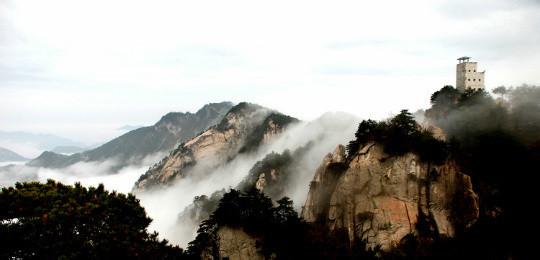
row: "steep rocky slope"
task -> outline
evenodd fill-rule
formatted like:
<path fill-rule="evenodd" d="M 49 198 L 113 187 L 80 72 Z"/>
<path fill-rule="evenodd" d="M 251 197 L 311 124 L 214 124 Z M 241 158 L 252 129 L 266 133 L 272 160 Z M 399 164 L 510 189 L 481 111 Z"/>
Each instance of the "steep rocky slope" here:
<path fill-rule="evenodd" d="M 177 112 L 169 113 L 164 116 L 153 126 L 139 128 L 131 131 L 102 145 L 97 148 L 68 156 L 61 155 L 50 152 L 45 152 L 37 158 L 27 164 L 31 166 L 54 168 L 62 168 L 80 162 L 115 160 L 118 169 L 131 163 L 139 162 L 147 156 L 160 152 L 168 152 L 182 142 L 192 137 L 211 126 L 218 123 L 233 105 L 230 101 L 221 103 L 212 103 L 206 105 L 195 113 L 181 113 Z"/>
<path fill-rule="evenodd" d="M 313 146 L 311 142 L 306 145 L 301 147 L 300 147 L 293 151 L 285 150 L 281 153 L 272 152 L 268 154 L 261 160 L 255 163 L 245 178 L 236 188 L 241 191 L 248 191 L 254 188 L 262 192 L 267 196 L 276 201 L 285 196 L 291 196 L 286 192 L 294 188 L 292 185 L 296 184 L 297 180 L 295 179 L 296 175 L 300 169 L 299 163 L 312 148 Z"/>
<path fill-rule="evenodd" d="M 295 162 L 301 158 L 309 147 L 302 147 L 292 152 L 286 150 L 281 154 L 273 152 L 267 155 L 250 169 L 248 174 L 242 182 L 235 187 L 238 191 L 246 192 L 252 189 L 256 189 L 262 192 L 273 200 L 277 201 L 287 195 L 285 191 L 290 185 L 294 176 L 299 167 Z M 184 208 L 179 215 L 178 220 L 179 232 L 183 232 L 185 236 L 190 236 L 195 237 L 197 227 L 213 213 L 218 206 L 220 200 L 227 191 L 223 189 L 215 192 L 208 196 L 204 195 L 196 196 L 191 204 Z"/>
<path fill-rule="evenodd" d="M 440 165 L 433 165 L 421 161 L 418 155 L 409 152 L 401 156 L 388 156 L 381 145 L 371 142 L 359 148 L 358 153 L 350 159 L 346 159 L 344 146 L 338 146 L 334 152 L 325 157 L 310 186 L 310 191 L 301 215 L 306 221 L 323 223 L 333 230 L 344 230 L 348 233 L 350 242 L 364 240 L 371 249 L 381 245 L 382 250 L 387 250 L 398 244 L 406 235 L 418 233 L 419 229 L 426 228 L 441 235 L 452 237 L 456 231 L 472 224 L 478 217 L 478 198 L 473 191 L 470 177 L 460 172 L 455 162 L 448 160 Z"/>
<path fill-rule="evenodd" d="M 217 233 L 218 244 L 219 246 L 219 255 L 220 259 L 240 260 L 242 259 L 261 260 L 265 259 L 263 255 L 259 252 L 259 248 L 257 248 L 257 240 L 245 232 L 240 228 L 233 228 L 225 226 L 220 228 Z M 200 258 L 210 260 L 215 258 L 210 255 L 204 255 Z"/>
<path fill-rule="evenodd" d="M 219 124 L 208 129 L 199 135 L 183 143 L 168 156 L 152 167 L 138 180 L 135 186 L 135 190 L 146 190 L 152 187 L 171 184 L 175 179 L 183 177 L 190 172 L 197 172 L 201 175 L 230 160 L 240 153 L 249 152 L 279 133 L 289 124 L 298 120 L 293 118 L 254 104 L 240 103 L 230 110 Z"/>

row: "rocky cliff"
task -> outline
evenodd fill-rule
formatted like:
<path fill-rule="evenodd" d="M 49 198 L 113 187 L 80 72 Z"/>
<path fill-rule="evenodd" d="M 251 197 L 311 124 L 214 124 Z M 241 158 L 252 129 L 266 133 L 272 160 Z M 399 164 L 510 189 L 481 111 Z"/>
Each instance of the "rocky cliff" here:
<path fill-rule="evenodd" d="M 220 228 L 217 232 L 217 236 L 219 248 L 218 252 L 219 254 L 218 259 L 241 260 L 245 259 L 256 260 L 261 260 L 265 259 L 263 255 L 259 252 L 257 241 L 256 239 L 249 235 L 240 228 L 233 228 L 225 226 Z M 216 259 L 211 254 L 207 253 L 202 255 L 200 259 L 211 260 Z"/>
<path fill-rule="evenodd" d="M 434 165 L 420 160 L 419 156 L 413 153 L 407 153 L 401 156 L 388 156 L 382 146 L 371 141 L 360 148 L 353 158 L 346 159 L 344 146 L 338 146 L 334 152 L 326 156 L 317 171 L 311 184 L 309 193 L 301 215 L 308 222 L 324 223 L 331 230 L 344 230 L 348 233 L 350 242 L 364 240 L 371 249 L 380 246 L 385 251 L 399 244 L 407 234 L 417 234 L 424 227 L 440 235 L 452 237 L 456 232 L 474 223 L 478 216 L 478 199 L 473 190 L 470 177 L 460 172 L 454 161 L 448 160 L 440 165 Z"/>
<path fill-rule="evenodd" d="M 254 104 L 240 103 L 229 111 L 218 125 L 211 127 L 197 136 L 188 140 L 151 168 L 138 180 L 135 186 L 135 190 L 145 190 L 155 186 L 166 185 L 170 184 L 176 179 L 184 177 L 189 172 L 197 172 L 204 173 L 232 159 L 240 153 L 251 151 L 269 139 L 282 131 L 289 124 L 298 120 L 293 118 Z"/>

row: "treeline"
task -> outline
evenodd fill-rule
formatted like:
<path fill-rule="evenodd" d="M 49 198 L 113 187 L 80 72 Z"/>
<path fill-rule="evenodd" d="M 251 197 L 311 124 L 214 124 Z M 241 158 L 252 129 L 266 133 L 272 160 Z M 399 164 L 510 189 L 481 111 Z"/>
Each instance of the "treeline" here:
<path fill-rule="evenodd" d="M 24 183 L 18 183 L 13 187 L 3 188 L 0 192 L 0 258 L 5 259 L 161 259 L 177 259 L 182 257 L 183 251 L 178 247 L 170 245 L 167 240 L 160 240 L 157 233 L 149 233 L 147 229 L 152 220 L 148 217 L 136 198 L 132 195 L 127 195 L 106 191 L 103 186 L 87 188 L 77 184 L 73 186 L 65 185 L 50 180 L 45 184 L 36 182 Z"/>
<path fill-rule="evenodd" d="M 359 152 L 360 148 L 371 142 L 375 142 L 382 145 L 386 153 L 390 155 L 397 156 L 410 152 L 418 154 L 421 160 L 438 164 L 443 163 L 448 156 L 448 148 L 446 143 L 433 137 L 432 133 L 426 129 L 422 129 L 408 110 L 402 110 L 398 115 L 386 121 L 377 122 L 373 120 L 363 120 L 359 125 L 358 129 L 355 134 L 355 139 L 350 142 L 347 146 L 347 153 L 349 158 L 353 157 Z"/>
<path fill-rule="evenodd" d="M 308 142 L 307 144 L 298 148 L 291 152 L 288 148 L 281 153 L 272 152 L 268 154 L 261 160 L 255 163 L 247 175 L 237 187 L 238 190 L 243 191 L 247 191 L 256 187 L 257 182 L 262 178 L 264 179 L 264 187 L 262 187 L 265 195 L 269 196 L 273 200 L 278 200 L 286 195 L 286 191 L 290 186 L 299 167 L 298 163 L 312 147 L 312 142 Z"/>
<path fill-rule="evenodd" d="M 451 86 L 447 86 L 436 92 L 431 97 L 432 107 L 426 113 L 427 119 L 444 130 L 447 137 L 452 156 L 459 164 L 463 171 L 472 177 L 473 186 L 480 199 L 480 217 L 475 225 L 467 229 L 449 244 L 448 254 L 457 258 L 466 256 L 491 259 L 528 258 L 536 254 L 535 244 L 532 240 L 521 239 L 536 231 L 534 215 L 530 213 L 533 207 L 532 198 L 536 197 L 535 175 L 539 172 L 540 152 L 540 87 L 525 86 L 509 88 L 500 87 L 494 90 L 495 98 L 483 91 L 469 91 L 461 93 Z"/>
<path fill-rule="evenodd" d="M 279 200 L 285 196 L 285 191 L 290 187 L 293 176 L 298 170 L 297 162 L 303 157 L 313 144 L 309 143 L 304 146 L 297 148 L 292 152 L 286 149 L 281 153 L 272 152 L 268 154 L 261 160 L 257 161 L 249 171 L 246 177 L 237 185 L 235 189 L 241 192 L 246 192 L 255 188 L 260 178 L 264 179 L 263 190 L 264 194 L 275 201 Z M 202 195 L 194 197 L 193 203 L 186 207 L 179 216 L 178 223 L 183 224 L 200 223 L 208 218 L 217 208 L 221 199 L 226 192 L 225 189 L 213 192 L 210 196 Z"/>
<path fill-rule="evenodd" d="M 365 120 L 360 123 L 354 139 L 347 146 L 349 159 L 371 142 L 382 144 L 389 155 L 401 155 L 408 152 L 413 152 L 419 155 L 422 160 L 432 163 L 439 163 L 447 159 L 457 162 L 463 172 L 471 176 L 474 189 L 480 197 L 480 218 L 473 226 L 458 228 L 456 238 L 444 238 L 434 235 L 429 242 L 413 234 L 406 237 L 398 247 L 386 257 L 395 258 L 413 258 L 429 256 L 440 258 L 455 259 L 464 258 L 495 259 L 526 258 L 535 254 L 533 240 L 515 239 L 536 232 L 533 220 L 531 198 L 535 197 L 536 184 L 532 180 L 540 170 L 538 164 L 540 160 L 540 87 L 523 85 L 519 87 L 511 88 L 499 87 L 494 90 L 495 97 L 482 90 L 469 90 L 462 92 L 451 86 L 446 86 L 431 95 L 431 108 L 426 111 L 424 124 L 441 128 L 446 140 L 436 139 L 431 132 L 421 127 L 414 119 L 412 114 L 405 110 L 389 120 L 378 122 L 371 120 Z"/>
<path fill-rule="evenodd" d="M 293 207 L 293 203 L 289 198 L 285 197 L 273 203 L 273 201 L 263 193 L 255 189 L 244 192 L 232 189 L 223 196 L 217 208 L 207 220 L 203 221 L 199 228 L 196 239 L 190 243 L 185 256 L 190 259 L 198 259 L 203 255 L 208 255 L 220 260 L 219 240 L 218 233 L 220 228 L 227 227 L 240 229 L 248 234 L 257 241 L 257 251 L 267 259 L 333 259 L 347 257 L 362 257 L 362 259 L 370 259 L 375 258 L 376 253 L 370 250 L 366 250 L 364 244 L 350 246 L 346 230 L 330 231 L 323 225 L 310 224 L 303 221 Z"/>

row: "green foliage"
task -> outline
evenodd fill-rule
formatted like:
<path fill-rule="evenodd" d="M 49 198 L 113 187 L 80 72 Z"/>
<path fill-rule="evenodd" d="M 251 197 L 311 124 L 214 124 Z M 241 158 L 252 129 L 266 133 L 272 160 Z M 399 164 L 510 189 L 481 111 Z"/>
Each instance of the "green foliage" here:
<path fill-rule="evenodd" d="M 355 135 L 356 139 L 351 141 L 347 147 L 349 159 L 356 154 L 360 148 L 371 142 L 376 142 L 383 145 L 386 153 L 397 156 L 402 155 L 408 152 L 414 152 L 418 154 L 421 160 L 440 164 L 447 158 L 448 154 L 447 147 L 445 142 L 435 139 L 429 131 L 422 130 L 415 120 L 412 114 L 406 110 L 402 110 L 399 114 L 394 117 L 387 122 L 378 122 L 371 120 L 365 120 L 361 122 Z"/>
<path fill-rule="evenodd" d="M 484 105 L 494 105 L 495 103 L 491 96 L 485 91 L 481 89 L 467 89 L 466 91 L 461 94 L 457 103 L 457 107 L 460 108 L 469 108 L 473 106 Z"/>
<path fill-rule="evenodd" d="M 460 95 L 460 93 L 457 89 L 450 85 L 446 85 L 441 89 L 437 91 L 432 94 L 430 100 L 432 105 L 435 106 L 450 106 L 456 103 Z"/>
<path fill-rule="evenodd" d="M 259 235 L 258 233 L 266 229 L 264 225 L 272 221 L 272 201 L 262 193 L 255 189 L 253 189 L 245 193 L 242 193 L 232 190 L 224 195 L 217 209 L 213 214 L 216 224 L 220 226 L 243 227 L 245 231 L 251 234 Z"/>
<path fill-rule="evenodd" d="M 444 130 L 445 134 L 451 138 L 455 136 L 469 136 L 470 133 L 505 127 L 506 118 L 508 114 L 507 110 L 492 99 L 487 92 L 480 90 L 469 89 L 464 92 L 460 92 L 453 88 L 447 86 L 436 92 L 432 95 L 432 107 L 426 111 L 426 117 L 433 123 Z M 434 101 L 433 96 L 436 96 Z"/>
<path fill-rule="evenodd" d="M 200 256 L 203 252 L 209 248 L 213 251 L 213 255 L 218 254 L 215 252 L 216 242 L 216 233 L 220 227 L 227 226 L 232 227 L 243 228 L 247 233 L 258 236 L 267 236 L 271 229 L 271 225 L 275 223 L 273 220 L 273 208 L 272 201 L 258 190 L 253 189 L 245 193 L 232 189 L 229 192 L 225 193 L 219 203 L 218 207 L 210 217 L 210 218 L 202 223 L 199 228 L 197 238 L 189 244 L 188 253 L 193 257 Z M 285 216 L 283 211 L 280 216 Z"/>
<path fill-rule="evenodd" d="M 374 141 L 377 136 L 380 136 L 384 127 L 383 123 L 378 123 L 375 121 L 370 119 L 368 120 L 363 120 L 359 125 L 358 129 L 355 134 L 355 139 L 349 142 L 346 148 L 349 155 L 354 155 L 360 148 L 362 146 L 366 144 L 370 141 Z"/>
<path fill-rule="evenodd" d="M 65 185 L 50 180 L 45 184 L 35 182 L 27 183 L 18 183 L 13 187 L 3 188 L 0 193 L 0 252 L 1 258 L 82 258 L 86 259 L 135 258 L 169 259 L 178 258 L 182 255 L 182 249 L 168 245 L 166 240 L 160 241 L 157 237 L 157 233 L 150 234 L 146 229 L 152 220 L 146 216 L 145 210 L 139 205 L 139 201 L 131 194 L 127 195 L 106 191 L 102 184 L 97 187 L 86 188 L 78 184 L 71 186 Z"/>
<path fill-rule="evenodd" d="M 330 232 L 325 226 L 304 223 L 298 216 L 293 207 L 293 202 L 287 197 L 277 200 L 275 207 L 271 200 L 262 193 L 254 189 L 247 192 L 232 190 L 225 194 L 221 200 L 218 207 L 211 217 L 200 225 L 196 239 L 190 243 L 187 254 L 190 258 L 197 259 L 205 252 L 219 258 L 217 235 L 218 228 L 226 226 L 240 228 L 258 240 L 261 252 L 266 258 L 287 259 L 330 259 L 359 256 L 375 256 L 374 251 L 365 250 L 365 247 L 352 248 L 345 231 Z"/>
<path fill-rule="evenodd" d="M 286 184 L 287 174 L 288 169 L 293 161 L 292 153 L 288 150 L 286 150 L 281 154 L 273 152 L 268 154 L 260 161 L 256 162 L 254 166 L 250 170 L 248 176 L 240 183 L 239 188 L 241 190 L 248 190 L 255 187 L 255 183 L 256 183 L 260 175 L 264 173 L 266 181 L 269 187 L 275 188 L 276 190 L 272 192 L 271 197 L 276 198 L 273 193 L 281 194 L 284 187 L 276 183 L 279 181 L 282 184 Z M 270 174 L 274 171 L 274 174 L 276 177 L 275 181 Z M 277 176 L 280 176 L 279 180 Z"/>
<path fill-rule="evenodd" d="M 260 176 L 263 174 L 265 179 L 264 193 L 272 199 L 277 200 L 286 195 L 285 192 L 293 180 L 294 176 L 298 171 L 298 163 L 312 146 L 312 142 L 308 142 L 307 144 L 298 148 L 292 152 L 287 149 L 282 152 L 281 154 L 273 152 L 269 153 L 261 160 L 255 163 L 255 164 L 250 170 L 247 176 L 237 187 L 240 191 L 247 191 L 254 188 Z"/>
<path fill-rule="evenodd" d="M 391 119 L 382 137 L 383 144 L 386 152 L 391 155 L 401 155 L 413 150 L 414 146 L 418 143 L 420 135 L 420 131 L 418 125 L 414 119 L 411 113 L 406 110 L 402 110 L 398 115 Z"/>
<path fill-rule="evenodd" d="M 452 109 L 454 109 L 461 95 L 461 94 L 458 90 L 451 86 L 447 85 L 438 91 L 434 92 L 431 96 L 430 100 L 432 105 L 432 108 L 426 112 L 426 115 L 433 117 L 437 117 L 437 118 L 446 116 Z"/>
<path fill-rule="evenodd" d="M 509 98 L 496 101 L 484 91 L 469 91 L 462 93 L 456 103 L 442 113 L 435 103 L 426 115 L 430 120 L 443 129 L 450 141 L 450 151 L 462 170 L 472 178 L 474 190 L 480 196 L 480 218 L 472 227 L 459 229 L 457 238 L 446 241 L 439 241 L 433 250 L 446 254 L 450 259 L 470 258 L 509 259 L 530 258 L 534 244 L 528 240 L 513 239 L 519 237 L 525 237 L 532 232 L 530 224 L 535 222 L 534 215 L 529 214 L 531 205 L 527 198 L 535 197 L 536 182 L 532 181 L 534 174 L 539 171 L 538 164 L 540 158 L 540 87 L 523 86 L 515 88 L 497 88 L 494 94 L 505 95 Z M 453 204 L 457 210 L 454 214 L 454 222 L 459 225 L 459 219 L 463 217 L 458 208 L 465 203 L 458 199 Z"/>
<path fill-rule="evenodd" d="M 511 113 L 510 124 L 513 128 L 514 135 L 518 137 L 520 141 L 526 144 L 533 144 L 540 145 L 540 135 L 538 134 L 540 131 L 540 87 L 526 85 L 520 86 L 522 87 L 513 88 L 508 92 L 509 96 L 509 101 L 512 109 Z"/>
<path fill-rule="evenodd" d="M 451 86 L 444 86 L 443 88 L 433 93 L 430 100 L 432 107 L 426 111 L 426 116 L 431 119 L 434 120 L 444 119 L 450 116 L 451 113 L 461 109 L 468 109 L 472 106 L 482 105 L 485 103 L 493 103 L 492 99 L 487 92 L 481 89 L 468 89 L 464 92 L 461 92 Z"/>
<path fill-rule="evenodd" d="M 184 209 L 179 217 L 178 221 L 181 225 L 185 224 L 198 223 L 208 219 L 218 206 L 219 202 L 223 196 L 227 192 L 223 189 L 210 194 L 210 197 L 203 195 L 194 197 L 193 203 Z"/>
<path fill-rule="evenodd" d="M 293 160 L 293 156 L 289 150 L 286 150 L 280 154 L 274 152 L 267 154 L 263 160 L 257 162 L 250 170 L 248 176 L 239 184 L 238 188 L 243 191 L 247 191 L 254 188 L 261 174 L 264 174 L 266 183 L 264 191 L 266 195 L 267 195 L 274 199 L 278 199 L 282 197 L 287 187 L 291 171 Z"/>
<path fill-rule="evenodd" d="M 492 90 L 492 93 L 497 94 L 501 96 L 501 98 L 505 96 L 504 95 L 508 93 L 508 89 L 507 88 L 503 86 L 499 86 Z"/>

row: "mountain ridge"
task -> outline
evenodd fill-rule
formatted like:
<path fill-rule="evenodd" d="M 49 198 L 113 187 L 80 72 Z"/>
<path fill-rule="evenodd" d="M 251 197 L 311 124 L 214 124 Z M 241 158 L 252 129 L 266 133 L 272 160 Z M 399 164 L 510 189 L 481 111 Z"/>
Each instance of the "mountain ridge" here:
<path fill-rule="evenodd" d="M 198 167 L 197 171 L 206 172 L 210 169 L 231 160 L 238 155 L 255 149 L 271 137 L 280 133 L 289 124 L 299 120 L 259 105 L 242 102 L 231 108 L 218 124 L 209 128 L 205 131 L 181 144 L 166 157 L 154 165 L 136 182 L 134 190 L 144 190 L 156 186 L 170 185 L 177 178 L 181 178 L 194 167 Z"/>
<path fill-rule="evenodd" d="M 204 106 L 195 113 L 187 112 L 170 112 L 161 117 L 154 125 L 140 128 L 130 131 L 94 149 L 75 154 L 68 156 L 64 156 L 50 152 L 45 152 L 35 159 L 29 162 L 27 165 L 37 167 L 62 168 L 79 162 L 98 161 L 103 161 L 112 159 L 117 160 L 117 169 L 134 162 L 141 161 L 147 156 L 160 152 L 166 152 L 173 148 L 180 142 L 217 123 L 221 118 L 233 105 L 231 102 L 221 102 L 219 103 L 209 103 Z"/>

